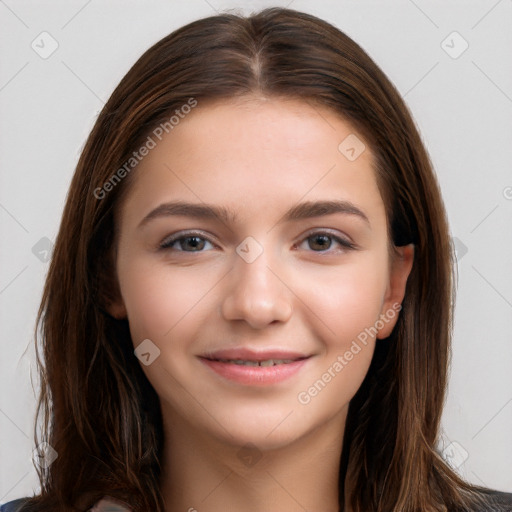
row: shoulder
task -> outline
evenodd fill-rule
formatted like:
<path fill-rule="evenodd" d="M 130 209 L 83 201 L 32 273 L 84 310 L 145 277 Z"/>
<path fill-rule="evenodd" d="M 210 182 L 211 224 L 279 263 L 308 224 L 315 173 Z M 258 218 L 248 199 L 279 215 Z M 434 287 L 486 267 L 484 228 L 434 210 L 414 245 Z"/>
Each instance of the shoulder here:
<path fill-rule="evenodd" d="M 13 501 L 8 502 L 3 505 L 0 505 L 0 512 L 18 512 L 23 504 L 27 502 L 29 498 L 21 498 Z"/>
<path fill-rule="evenodd" d="M 109 496 L 106 496 L 95 504 L 88 512 L 130 512 L 130 510 L 126 504 Z M 21 498 L 16 500 L 0 505 L 0 512 L 21 512 L 21 508 L 30 498 Z"/>
<path fill-rule="evenodd" d="M 489 491 L 484 494 L 491 500 L 491 506 L 484 509 L 481 508 L 473 512 L 512 512 L 512 493 L 509 493 L 497 491 Z M 124 506 L 120 502 L 109 497 L 106 497 L 96 504 L 91 511 L 96 512 L 106 511 L 119 512 L 129 512 L 129 509 Z M 0 505 L 0 512 L 18 512 L 23 504 L 27 502 L 29 498 L 21 498 L 16 500 Z"/>
<path fill-rule="evenodd" d="M 488 507 L 475 510 L 475 512 L 512 512 L 512 493 L 503 492 L 491 490 L 486 490 L 484 496 L 488 499 L 490 503 Z"/>
<path fill-rule="evenodd" d="M 127 504 L 121 501 L 109 496 L 103 496 L 105 497 L 95 504 L 93 508 L 87 512 L 131 512 L 131 511 Z"/>

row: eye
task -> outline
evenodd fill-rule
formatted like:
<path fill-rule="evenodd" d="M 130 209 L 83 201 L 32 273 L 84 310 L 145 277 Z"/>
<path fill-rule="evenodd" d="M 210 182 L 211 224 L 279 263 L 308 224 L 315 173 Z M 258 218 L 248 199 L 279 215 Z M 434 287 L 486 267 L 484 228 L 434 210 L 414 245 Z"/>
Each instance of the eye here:
<path fill-rule="evenodd" d="M 184 234 L 182 233 L 165 239 L 160 245 L 160 249 L 174 250 L 180 252 L 204 252 L 203 250 L 207 244 L 213 245 L 209 240 L 197 233 L 190 233 Z"/>
<path fill-rule="evenodd" d="M 307 243 L 309 248 L 314 252 L 327 252 L 332 246 L 334 242 L 341 246 L 342 250 L 349 250 L 357 248 L 353 243 L 345 239 L 335 235 L 328 232 L 320 232 L 320 231 L 308 235 L 299 246 L 299 247 L 305 243 Z"/>
<path fill-rule="evenodd" d="M 171 250 L 179 252 L 203 252 L 208 244 L 210 244 L 210 250 L 215 247 L 211 241 L 200 233 L 191 232 L 189 233 L 180 233 L 166 238 L 158 247 L 163 250 Z M 299 246 L 300 248 L 305 242 L 313 252 L 333 252 L 329 251 L 334 243 L 338 244 L 343 250 L 349 250 L 357 248 L 354 244 L 343 238 L 328 232 L 320 231 L 308 235 Z"/>

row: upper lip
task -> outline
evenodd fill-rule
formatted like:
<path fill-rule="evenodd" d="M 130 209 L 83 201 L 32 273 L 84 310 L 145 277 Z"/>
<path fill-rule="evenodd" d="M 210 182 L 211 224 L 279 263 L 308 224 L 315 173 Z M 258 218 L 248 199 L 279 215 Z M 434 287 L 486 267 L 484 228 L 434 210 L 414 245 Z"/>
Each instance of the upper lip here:
<path fill-rule="evenodd" d="M 293 351 L 289 351 L 285 349 L 253 350 L 245 348 L 233 348 L 229 349 L 223 349 L 203 354 L 201 357 L 212 360 L 234 360 L 251 361 L 284 360 L 298 360 L 310 357 L 309 355 Z"/>

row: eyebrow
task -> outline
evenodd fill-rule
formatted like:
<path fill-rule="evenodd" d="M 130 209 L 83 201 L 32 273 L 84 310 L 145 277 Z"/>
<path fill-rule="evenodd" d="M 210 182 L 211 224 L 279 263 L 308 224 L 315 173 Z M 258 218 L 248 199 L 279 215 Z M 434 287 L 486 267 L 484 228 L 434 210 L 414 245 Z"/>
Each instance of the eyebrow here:
<path fill-rule="evenodd" d="M 237 222 L 237 216 L 235 212 L 225 207 L 206 204 L 207 203 L 192 203 L 180 201 L 174 201 L 161 204 L 150 212 L 143 218 L 138 227 L 141 228 L 154 219 L 173 216 L 183 216 L 205 220 L 213 220 L 218 219 L 227 224 L 233 224 Z M 356 217 L 364 221 L 370 226 L 369 220 L 364 212 L 351 202 L 343 200 L 330 200 L 328 201 L 309 201 L 297 204 L 287 211 L 281 218 L 278 223 L 302 220 L 315 217 L 324 216 L 340 213 Z"/>

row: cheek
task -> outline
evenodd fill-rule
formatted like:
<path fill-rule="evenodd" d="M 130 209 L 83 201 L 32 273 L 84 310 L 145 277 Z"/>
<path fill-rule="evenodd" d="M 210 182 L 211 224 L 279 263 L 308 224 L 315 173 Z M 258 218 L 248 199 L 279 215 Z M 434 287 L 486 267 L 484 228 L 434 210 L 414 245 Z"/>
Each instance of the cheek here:
<path fill-rule="evenodd" d="M 330 341 L 330 345 L 340 346 L 347 344 L 366 328 L 374 325 L 379 318 L 387 286 L 387 271 L 386 262 L 379 262 L 369 257 L 360 259 L 357 264 L 341 266 L 337 269 L 323 269 L 315 275 L 297 277 L 297 282 L 302 284 L 301 296 L 304 297 L 304 303 L 311 312 L 310 316 L 318 326 L 325 335 L 325 339 Z"/>
<path fill-rule="evenodd" d="M 135 345 L 145 338 L 149 338 L 159 346 L 171 337 L 173 333 L 177 331 L 201 313 L 207 291 L 212 285 L 205 276 L 195 276 L 191 272 L 172 270 L 162 264 L 147 264 L 135 262 L 119 269 L 121 292 L 127 311 L 133 341 Z"/>
<path fill-rule="evenodd" d="M 323 350 L 321 362 L 304 381 L 296 399 L 300 405 L 298 412 L 305 418 L 317 415 L 326 421 L 349 403 L 361 385 L 368 371 L 374 352 L 376 336 L 376 325 L 379 320 L 387 281 L 385 267 L 374 262 L 371 266 L 347 267 L 324 280 L 325 285 L 318 284 L 310 288 L 307 305 L 311 312 L 308 317 L 308 321 L 323 342 Z"/>

